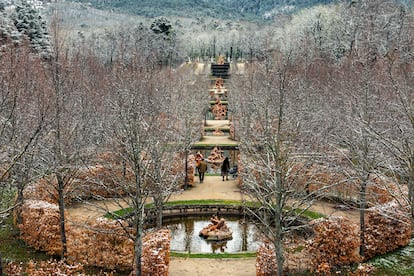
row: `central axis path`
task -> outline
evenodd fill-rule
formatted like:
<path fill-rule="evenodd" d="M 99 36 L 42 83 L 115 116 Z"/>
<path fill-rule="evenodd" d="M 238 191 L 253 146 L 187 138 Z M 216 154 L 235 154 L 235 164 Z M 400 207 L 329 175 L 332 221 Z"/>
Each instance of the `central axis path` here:
<path fill-rule="evenodd" d="M 172 257 L 170 261 L 169 272 L 169 276 L 209 276 L 218 274 L 222 275 L 247 276 L 253 276 L 256 274 L 255 269 L 255 258 L 227 259 L 208 259 L 186 258 L 176 258 Z M 228 181 L 222 181 L 221 176 L 210 176 L 206 175 L 203 183 L 198 183 L 193 187 L 183 192 L 172 195 L 170 201 L 181 200 L 217 199 L 230 200 L 242 200 L 242 196 L 235 180 L 230 177 Z"/>
<path fill-rule="evenodd" d="M 195 185 L 189 189 L 178 193 L 173 194 L 168 201 L 185 200 L 191 200 L 212 199 L 235 200 L 242 200 L 242 196 L 240 190 L 237 186 L 235 180 L 230 177 L 228 181 L 222 181 L 221 176 L 212 176 L 206 175 L 203 183 L 199 183 L 196 177 Z"/>

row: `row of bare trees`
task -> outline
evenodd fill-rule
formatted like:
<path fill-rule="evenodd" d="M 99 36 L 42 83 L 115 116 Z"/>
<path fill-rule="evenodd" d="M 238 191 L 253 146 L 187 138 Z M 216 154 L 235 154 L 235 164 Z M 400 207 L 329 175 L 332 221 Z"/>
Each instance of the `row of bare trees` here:
<path fill-rule="evenodd" d="M 301 214 L 297 209 L 305 210 L 312 205 L 312 201 L 322 196 L 331 197 L 330 186 L 353 185 L 357 191 L 349 198 L 360 210 L 360 255 L 364 257 L 365 243 L 365 210 L 379 202 L 367 197 L 367 188 L 377 186 L 393 194 L 402 207 L 410 206 L 412 220 L 413 206 L 413 135 L 414 101 L 412 69 L 413 63 L 412 48 L 412 37 L 413 11 L 405 6 L 386 1 L 367 0 L 338 5 L 342 15 L 342 26 L 336 27 L 344 33 L 337 33 L 336 42 L 322 35 L 322 27 L 311 32 L 303 32 L 276 42 L 270 42 L 272 34 L 261 39 L 266 48 L 261 51 L 266 54 L 262 62 L 250 65 L 245 75 L 239 78 L 234 76 L 231 96 L 235 109 L 235 121 L 239 132 L 243 189 L 249 198 L 260 202 L 265 211 L 257 215 L 265 237 L 274 244 L 277 263 L 277 275 L 283 275 L 283 237 L 298 227 L 291 220 Z M 296 176 L 305 175 L 313 164 L 325 169 L 325 174 L 341 172 L 343 178 L 335 182 L 321 183 L 320 189 L 305 192 L 306 183 L 295 182 Z M 392 190 L 386 181 L 380 181 L 386 177 L 390 177 L 399 185 Z M 337 56 L 338 44 L 343 45 L 341 55 Z"/>
<path fill-rule="evenodd" d="M 129 39 L 135 39 L 134 47 L 125 47 L 122 36 L 111 41 L 116 50 L 117 56 L 112 56 L 110 64 L 85 43 L 76 48 L 68 48 L 66 39 L 55 19 L 50 28 L 53 39 L 53 56 L 46 61 L 31 53 L 29 47 L 9 45 L 0 55 L 1 62 L 0 79 L 2 86 L 0 97 L 0 138 L 1 142 L 0 193 L 18 194 L 15 206 L 3 201 L 6 197 L 1 197 L 1 213 L 8 213 L 15 207 L 21 206 L 25 200 L 23 191 L 28 184 L 41 179 L 46 180 L 44 189 L 59 207 L 62 250 L 61 257 L 65 257 L 67 249 L 65 209 L 70 202 L 68 198 L 76 198 L 77 190 L 73 188 L 79 174 L 94 165 L 100 154 L 107 153 L 122 166 L 124 173 L 112 175 L 117 186 L 112 195 L 126 201 L 133 207 L 135 235 L 130 237 L 135 242 L 136 272 L 140 275 L 143 227 L 143 207 L 147 198 L 152 198 L 161 215 L 163 203 L 184 179 L 184 169 L 176 170 L 186 164 L 184 152 L 200 133 L 202 110 L 200 98 L 204 81 L 196 82 L 190 67 L 177 71 L 159 66 L 159 60 L 152 47 L 153 35 L 143 31 L 137 36 L 129 35 Z M 157 218 L 157 226 L 162 226 L 162 215 Z M 198 121 L 198 126 L 188 123 Z"/>

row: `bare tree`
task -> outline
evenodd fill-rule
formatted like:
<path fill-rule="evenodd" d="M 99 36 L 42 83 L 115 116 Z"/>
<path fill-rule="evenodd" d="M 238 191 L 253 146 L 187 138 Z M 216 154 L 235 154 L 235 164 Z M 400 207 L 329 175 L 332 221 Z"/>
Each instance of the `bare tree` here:
<path fill-rule="evenodd" d="M 251 211 L 259 221 L 259 227 L 266 238 L 274 244 L 277 263 L 277 275 L 283 275 L 284 252 L 283 239 L 287 233 L 300 226 L 295 223 L 299 216 L 297 212 L 300 206 L 304 211 L 310 206 L 306 201 L 307 194 L 302 199 L 298 199 L 297 194 L 301 194 L 291 174 L 296 162 L 293 156 L 295 138 L 298 132 L 296 120 L 287 111 L 292 109 L 291 93 L 295 81 L 292 56 L 290 52 L 283 53 L 275 51 L 268 55 L 263 63 L 250 65 L 245 81 L 235 80 L 242 85 L 232 90 L 235 95 L 232 99 L 236 102 L 236 117 L 238 121 L 240 144 L 242 188 L 243 193 L 249 198 L 260 203 L 261 208 L 258 213 Z"/>
<path fill-rule="evenodd" d="M 394 103 L 392 113 L 394 115 L 389 118 L 389 128 L 392 130 L 387 132 L 372 131 L 373 135 L 380 142 L 384 144 L 391 156 L 387 164 L 387 168 L 393 173 L 397 182 L 403 187 L 408 186 L 408 193 L 405 199 L 410 207 L 411 215 L 411 220 L 414 220 L 414 146 L 413 142 L 414 132 L 414 112 L 412 84 L 414 80 L 411 75 L 413 61 L 411 52 L 412 38 L 412 29 L 414 22 L 411 9 L 403 5 L 393 5 L 393 12 L 389 18 L 389 37 L 388 46 L 386 49 L 385 59 L 387 63 L 384 69 L 392 92 L 386 100 Z M 404 205 L 406 202 L 400 202 Z"/>
<path fill-rule="evenodd" d="M 177 151 L 177 142 L 174 131 L 174 119 L 169 112 L 169 104 L 175 102 L 170 100 L 171 95 L 168 78 L 168 71 L 130 70 L 126 69 L 120 74 L 116 75 L 113 81 L 113 90 L 116 94 L 109 102 L 113 111 L 109 117 L 111 123 L 109 131 L 110 142 L 113 146 L 113 151 L 117 157 L 125 165 L 126 171 L 121 183 L 121 189 L 132 209 L 133 220 L 132 224 L 135 230 L 135 235 L 129 237 L 135 241 L 134 254 L 136 270 L 136 275 L 141 275 L 142 242 L 144 227 L 144 205 L 147 199 L 152 198 L 160 214 L 165 199 L 169 196 L 176 186 L 176 179 L 172 172 L 174 165 L 173 161 Z M 160 226 L 162 222 L 162 216 L 158 216 L 157 225 Z"/>
<path fill-rule="evenodd" d="M 42 136 L 38 153 L 41 157 L 39 172 L 49 187 L 44 187 L 49 194 L 50 198 L 56 202 L 59 208 L 59 224 L 62 247 L 61 258 L 65 259 L 67 252 L 67 246 L 65 208 L 68 202 L 67 198 L 72 189 L 74 182 L 81 168 L 84 168 L 91 154 L 91 140 L 87 139 L 89 131 L 94 134 L 94 129 L 87 129 L 90 125 L 88 114 L 92 113 L 89 109 L 90 105 L 86 105 L 88 89 L 83 89 L 83 79 L 78 78 L 78 65 L 65 50 L 65 35 L 61 32 L 57 14 L 51 25 L 53 41 L 53 56 L 45 66 L 48 68 L 47 77 L 48 85 L 44 91 L 46 97 L 45 102 L 48 106 L 48 115 L 46 121 L 45 132 Z"/>
<path fill-rule="evenodd" d="M 9 51 L 5 51 L 0 57 L 2 61 L 3 67 L 0 73 L 0 78 L 2 83 L 0 125 L 1 129 L 0 134 L 1 141 L 4 148 L 2 150 L 5 155 L 0 157 L 3 163 L 0 174 L 0 183 L 4 183 L 5 186 L 1 185 L 3 194 L 7 181 L 11 182 L 9 187 L 15 192 L 17 191 L 17 197 L 15 201 L 15 206 L 20 206 L 23 202 L 23 190 L 35 175 L 34 168 L 34 152 L 36 148 L 37 141 L 44 125 L 44 118 L 45 110 L 43 104 L 42 85 L 39 85 L 39 80 L 44 78 L 44 71 L 42 67 L 42 61 L 34 55 L 30 54 L 29 50 L 25 45 L 18 48 L 10 47 Z M 16 213 L 18 222 L 20 222 L 20 208 L 18 208 Z"/>
<path fill-rule="evenodd" d="M 364 257 L 365 243 L 365 212 L 369 204 L 367 200 L 367 186 L 377 185 L 372 180 L 382 173 L 385 159 L 383 153 L 384 149 L 371 133 L 374 132 L 383 133 L 387 119 L 385 110 L 389 107 L 381 104 L 387 92 L 380 87 L 382 69 L 381 62 L 383 50 L 388 42 L 387 38 L 393 30 L 383 27 L 389 19 L 387 12 L 387 4 L 380 1 L 368 0 L 351 4 L 346 11 L 347 17 L 350 21 L 352 45 L 342 67 L 343 77 L 339 76 L 336 79 L 341 86 L 343 101 L 345 108 L 343 113 L 347 115 L 341 118 L 345 124 L 341 124 L 336 133 L 338 148 L 349 162 L 347 172 L 350 177 L 349 180 L 359 187 L 358 202 L 360 213 L 360 255 Z M 380 105 L 383 110 L 378 112 Z M 347 150 L 340 150 L 343 146 Z"/>
<path fill-rule="evenodd" d="M 148 175 L 148 191 L 153 200 L 157 212 L 156 227 L 162 228 L 162 214 L 163 206 L 173 192 L 177 190 L 180 181 L 184 174 L 184 170 L 177 170 L 180 166 L 182 161 L 180 154 L 184 142 L 178 129 L 176 129 L 180 114 L 175 113 L 176 105 L 180 105 L 180 100 L 175 93 L 174 84 L 175 80 L 174 75 L 169 75 L 168 71 L 152 72 L 154 83 L 157 79 L 159 82 L 154 84 L 153 91 L 150 92 L 153 98 L 151 107 L 146 107 L 152 109 L 152 121 L 150 127 L 151 139 L 153 144 L 146 149 L 147 161 L 151 163 L 151 169 Z"/>

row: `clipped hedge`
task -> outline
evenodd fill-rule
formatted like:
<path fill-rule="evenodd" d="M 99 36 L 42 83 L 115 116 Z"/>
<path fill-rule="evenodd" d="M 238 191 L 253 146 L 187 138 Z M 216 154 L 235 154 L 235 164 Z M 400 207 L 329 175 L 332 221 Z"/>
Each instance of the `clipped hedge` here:
<path fill-rule="evenodd" d="M 410 219 L 408 215 L 408 211 L 403 209 L 395 200 L 386 204 L 373 207 L 367 210 L 366 218 L 365 247 L 364 258 L 369 259 L 375 256 L 391 252 L 401 247 L 408 245 L 411 239 L 411 236 L 413 229 Z"/>
<path fill-rule="evenodd" d="M 307 243 L 307 248 L 310 254 L 311 264 L 311 270 L 320 273 L 338 266 L 348 265 L 372 258 L 376 256 L 392 252 L 401 247 L 408 245 L 411 239 L 411 235 L 413 230 L 407 210 L 403 210 L 397 202 L 393 201 L 386 204 L 374 206 L 366 211 L 365 226 L 365 245 L 363 258 L 359 255 L 360 239 L 360 232 L 359 225 L 352 223 L 347 219 L 339 217 L 332 217 L 328 219 L 319 219 L 312 222 L 315 233 L 314 238 Z"/>
<path fill-rule="evenodd" d="M 328 198 L 336 198 L 352 202 L 357 202 L 360 188 L 360 182 L 358 179 L 350 180 L 349 175 L 330 167 L 317 164 L 308 165 L 298 162 L 293 166 L 289 177 L 296 183 L 298 191 L 306 191 L 306 193 L 315 193 Z M 371 176 L 367 185 L 367 192 L 366 199 L 369 206 L 375 206 L 379 204 L 384 204 L 393 200 L 397 196 L 401 195 L 401 187 L 399 187 L 389 178 L 385 177 Z"/>
<path fill-rule="evenodd" d="M 24 267 L 20 264 L 11 262 L 5 265 L 5 274 L 11 276 L 15 276 L 26 275 L 35 276 L 58 275 L 85 275 L 83 266 L 80 264 L 73 264 L 69 265 L 61 260 L 59 261 L 52 259 L 46 261 L 42 261 L 38 263 L 31 261 Z"/>
<path fill-rule="evenodd" d="M 124 222 L 116 220 L 110 220 L 103 218 L 99 218 L 94 221 L 89 222 L 84 226 L 78 226 L 72 227 L 68 233 L 68 259 L 72 262 L 79 262 L 90 265 L 112 269 L 128 270 L 132 269 L 133 263 L 133 252 L 134 244 L 127 234 L 128 229 Z M 134 235 L 133 231 L 129 229 L 129 234 Z"/>
<path fill-rule="evenodd" d="M 94 221 L 88 222 L 84 225 L 79 225 L 67 224 L 66 232 L 67 238 L 67 259 L 72 263 L 79 263 L 111 269 L 128 270 L 133 269 L 134 244 L 127 234 L 134 235 L 134 231 L 128 227 L 123 221 L 99 218 Z M 60 237 L 59 218 L 58 206 L 44 201 L 35 201 L 31 200 L 26 202 L 23 206 L 22 211 L 22 222 L 19 226 L 21 233 L 21 238 L 29 245 L 38 250 L 46 252 L 51 255 L 60 255 L 62 248 Z M 150 233 L 143 238 L 143 253 L 142 257 L 143 263 L 143 271 L 152 271 L 152 265 L 164 271 L 168 271 L 170 240 L 170 231 L 165 229 L 158 232 Z M 154 275 L 150 273 L 146 275 Z"/>
<path fill-rule="evenodd" d="M 71 263 L 80 263 L 109 269 L 126 270 L 132 270 L 134 259 L 134 241 L 130 238 L 136 234 L 124 221 L 99 218 L 85 223 L 66 223 L 67 251 L 67 260 Z M 62 251 L 59 222 L 60 218 L 59 210 L 56 200 L 57 196 L 55 190 L 49 188 L 56 184 L 52 177 L 46 177 L 27 186 L 24 192 L 25 202 L 21 209 L 22 222 L 19 226 L 22 240 L 37 250 L 46 252 L 51 255 L 60 255 Z M 97 165 L 84 170 L 79 170 L 73 181 L 66 186 L 65 199 L 67 206 L 79 199 L 87 199 L 95 196 L 106 197 L 113 196 L 117 185 L 114 181 L 122 170 L 116 169 L 109 169 L 105 166 Z M 153 265 L 161 271 L 168 271 L 170 234 L 168 230 L 163 230 L 144 236 L 143 252 L 142 259 L 143 275 L 154 275 L 143 271 L 152 271 Z"/>
<path fill-rule="evenodd" d="M 117 180 L 124 179 L 122 175 L 123 173 L 121 168 L 113 168 L 110 166 L 95 165 L 87 168 L 79 169 L 71 181 L 65 185 L 64 189 L 65 199 L 65 204 L 69 205 L 77 201 L 99 197 L 108 198 L 116 196 L 123 196 L 127 193 L 126 185 L 120 190 Z M 24 198 L 32 200 L 42 200 L 53 204 L 57 204 L 58 195 L 56 177 L 52 176 L 46 176 L 32 183 L 25 188 L 24 193 Z M 133 176 L 129 169 L 126 169 L 126 179 L 132 181 Z"/>
<path fill-rule="evenodd" d="M 318 219 L 311 222 L 315 235 L 312 239 L 308 241 L 306 247 L 309 253 L 311 262 L 310 270 L 318 273 L 322 273 L 328 271 L 334 267 L 347 265 L 355 263 L 361 260 L 359 253 L 360 242 L 359 235 L 359 229 L 358 225 L 353 223 L 346 218 L 340 217 L 332 217 L 325 219 Z"/>
<path fill-rule="evenodd" d="M 60 236 L 59 218 L 60 218 L 58 206 L 45 201 L 41 201 L 27 200 L 21 208 L 22 224 L 18 225 L 20 232 L 21 238 L 23 241 L 37 250 L 43 251 L 51 255 L 57 255 L 61 253 L 62 247 Z"/>
<path fill-rule="evenodd" d="M 275 256 L 274 247 L 272 243 L 266 242 L 258 248 L 257 252 L 256 263 L 256 276 L 270 276 L 274 275 L 277 270 L 277 264 Z"/>
<path fill-rule="evenodd" d="M 171 238 L 170 231 L 166 229 L 147 234 L 143 239 L 143 254 L 141 262 L 142 262 L 142 276 L 150 276 L 154 275 L 161 276 L 168 276 L 170 256 L 170 242 Z"/>

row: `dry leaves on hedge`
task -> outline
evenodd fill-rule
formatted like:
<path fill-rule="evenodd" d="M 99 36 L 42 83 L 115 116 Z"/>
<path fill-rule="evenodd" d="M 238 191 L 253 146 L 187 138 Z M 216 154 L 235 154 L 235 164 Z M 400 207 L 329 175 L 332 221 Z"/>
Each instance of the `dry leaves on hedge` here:
<path fill-rule="evenodd" d="M 330 267 L 347 265 L 358 262 L 360 260 L 359 253 L 359 246 L 358 225 L 351 223 L 348 218 L 338 217 L 332 217 L 327 219 L 318 219 L 312 222 L 313 227 L 315 232 L 315 236 L 306 245 L 311 257 L 311 270 L 316 271 L 321 269 L 326 270 L 326 266 Z"/>

